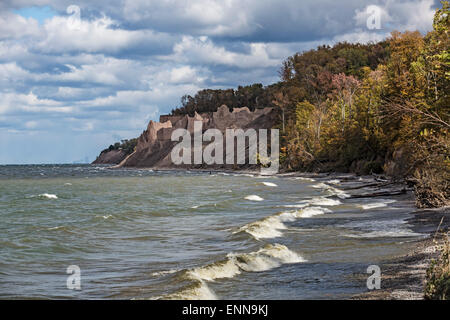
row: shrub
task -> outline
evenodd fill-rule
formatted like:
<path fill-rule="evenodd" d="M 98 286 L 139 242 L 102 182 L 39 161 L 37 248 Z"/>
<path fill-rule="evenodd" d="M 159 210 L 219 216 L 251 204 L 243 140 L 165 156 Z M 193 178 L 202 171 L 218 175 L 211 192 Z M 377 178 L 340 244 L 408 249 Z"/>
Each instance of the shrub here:
<path fill-rule="evenodd" d="M 442 245 L 440 245 L 440 257 L 436 260 L 433 259 L 427 271 L 426 276 L 425 299 L 436 300 L 450 300 L 450 263 L 449 258 L 450 246 L 448 237 L 448 233 L 444 237 L 444 241 Z"/>

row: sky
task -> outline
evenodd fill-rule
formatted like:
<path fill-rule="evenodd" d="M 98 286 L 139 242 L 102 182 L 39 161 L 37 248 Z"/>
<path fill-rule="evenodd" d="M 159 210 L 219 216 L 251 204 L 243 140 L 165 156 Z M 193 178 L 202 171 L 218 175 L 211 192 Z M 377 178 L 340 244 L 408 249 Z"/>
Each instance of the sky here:
<path fill-rule="evenodd" d="M 149 120 L 158 120 L 159 116 L 180 105 L 181 96 L 206 88 L 235 88 L 240 85 L 259 83 L 266 85 L 279 81 L 278 72 L 284 59 L 295 53 L 314 48 L 322 44 L 333 44 L 340 41 L 355 42 L 379 41 L 387 37 L 391 31 L 418 30 L 424 34 L 431 30 L 434 10 L 439 5 L 438 1 L 428 0 L 339 0 L 149 0 L 58 0 L 0 0 L 0 164 L 67 163 L 93 161 L 100 151 L 117 141 L 139 136 L 146 127 Z M 374 16 L 379 13 L 379 26 L 374 25 Z"/>

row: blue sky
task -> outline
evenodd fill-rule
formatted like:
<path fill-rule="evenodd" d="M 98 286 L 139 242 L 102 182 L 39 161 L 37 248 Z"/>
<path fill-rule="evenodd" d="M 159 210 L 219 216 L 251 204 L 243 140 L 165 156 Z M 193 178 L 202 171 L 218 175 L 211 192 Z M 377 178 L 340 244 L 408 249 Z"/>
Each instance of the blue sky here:
<path fill-rule="evenodd" d="M 393 30 L 418 30 L 424 33 L 431 30 L 433 13 L 438 3 L 432 0 L 365 1 L 355 0 L 303 0 L 246 0 L 176 0 L 154 1 L 134 0 L 96 1 L 4 0 L 0 5 L 0 164 L 27 163 L 67 163 L 87 159 L 91 162 L 102 149 L 121 139 L 137 137 L 145 128 L 149 120 L 155 120 L 178 105 L 182 95 L 194 93 L 202 88 L 225 88 L 254 83 L 269 84 L 278 81 L 278 71 L 283 60 L 294 53 L 313 48 L 321 44 L 332 44 L 339 41 L 358 42 L 378 41 L 386 37 Z M 371 5 L 379 6 L 381 16 L 381 29 L 369 30 L 366 25 L 368 14 L 365 9 Z"/>
<path fill-rule="evenodd" d="M 25 18 L 32 18 L 38 21 L 40 23 L 38 24 L 43 24 L 47 18 L 48 19 L 49 19 L 59 14 L 55 11 L 49 6 L 33 6 L 31 7 L 23 7 L 13 11 L 15 13 Z"/>

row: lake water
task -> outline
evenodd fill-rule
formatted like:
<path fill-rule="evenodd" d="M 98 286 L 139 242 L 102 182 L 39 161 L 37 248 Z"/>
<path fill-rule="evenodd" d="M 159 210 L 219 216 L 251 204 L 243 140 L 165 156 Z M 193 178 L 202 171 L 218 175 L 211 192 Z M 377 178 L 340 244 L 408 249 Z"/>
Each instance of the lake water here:
<path fill-rule="evenodd" d="M 368 183 L 370 179 L 350 183 L 328 178 L 272 177 L 226 173 L 159 171 L 144 169 L 109 169 L 104 166 L 82 165 L 29 165 L 25 166 L 0 166 L 0 298 L 127 299 L 342 299 L 367 290 L 365 281 L 354 275 L 366 272 L 368 266 L 407 252 L 421 235 L 412 232 L 405 220 L 414 209 L 410 195 L 392 198 L 349 199 L 345 187 Z M 67 289 L 67 267 L 77 265 L 81 271 L 81 290 Z"/>

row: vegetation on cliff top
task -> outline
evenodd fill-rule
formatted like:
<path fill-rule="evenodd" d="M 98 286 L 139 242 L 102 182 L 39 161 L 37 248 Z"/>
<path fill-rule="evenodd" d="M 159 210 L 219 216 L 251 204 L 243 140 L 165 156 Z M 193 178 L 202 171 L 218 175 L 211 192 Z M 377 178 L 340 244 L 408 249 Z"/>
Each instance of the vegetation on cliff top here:
<path fill-rule="evenodd" d="M 137 144 L 137 138 L 134 138 L 129 140 L 127 139 L 121 140 L 121 142 L 117 142 L 113 145 L 111 145 L 106 149 L 105 149 L 100 153 L 103 153 L 115 150 L 122 150 L 124 151 L 126 155 L 130 154 L 134 151 Z"/>

